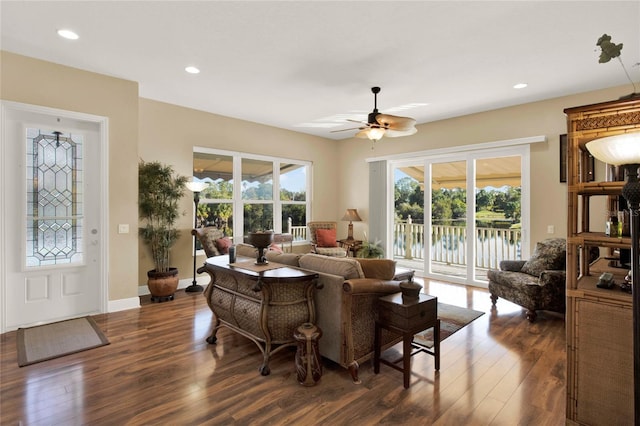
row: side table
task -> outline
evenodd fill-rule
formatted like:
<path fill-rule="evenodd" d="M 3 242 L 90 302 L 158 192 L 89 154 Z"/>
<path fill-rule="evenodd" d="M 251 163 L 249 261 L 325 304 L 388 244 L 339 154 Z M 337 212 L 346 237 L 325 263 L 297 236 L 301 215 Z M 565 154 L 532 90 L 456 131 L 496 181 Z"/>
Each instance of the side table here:
<path fill-rule="evenodd" d="M 440 370 L 440 321 L 437 317 L 437 297 L 421 294 L 413 300 L 403 299 L 401 292 L 379 298 L 375 326 L 374 355 L 374 373 L 378 375 L 381 362 L 404 373 L 404 389 L 409 388 L 411 370 L 410 363 L 411 356 L 421 352 L 427 353 L 435 357 L 435 371 Z M 380 358 L 382 328 L 401 334 L 403 338 L 403 366 L 399 367 L 396 363 Z M 434 345 L 432 349 L 414 342 L 413 338 L 415 334 L 432 327 L 434 328 Z"/>
<path fill-rule="evenodd" d="M 347 255 L 348 257 L 351 252 L 351 257 L 356 257 L 357 252 L 362 246 L 363 241 L 359 240 L 354 240 L 344 239 L 338 241 L 340 247 L 345 248 L 347 251 Z"/>

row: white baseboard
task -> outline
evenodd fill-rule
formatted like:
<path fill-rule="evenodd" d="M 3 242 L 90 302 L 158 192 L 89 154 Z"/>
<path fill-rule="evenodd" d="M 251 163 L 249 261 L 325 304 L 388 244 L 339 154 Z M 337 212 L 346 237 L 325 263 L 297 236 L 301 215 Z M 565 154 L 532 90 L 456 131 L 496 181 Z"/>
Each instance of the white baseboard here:
<path fill-rule="evenodd" d="M 198 277 L 196 278 L 197 284 L 203 286 L 201 287 L 206 287 L 210 280 L 209 274 L 204 276 Z M 193 278 L 184 279 L 180 280 L 178 286 L 178 290 L 186 288 L 192 284 Z M 146 284 L 144 285 L 138 286 L 138 292 L 139 296 L 148 295 L 150 294 L 149 290 Z"/>
<path fill-rule="evenodd" d="M 108 301 L 108 312 L 116 312 L 131 309 L 140 308 L 140 301 L 139 297 L 134 297 L 132 298 L 113 300 Z"/>

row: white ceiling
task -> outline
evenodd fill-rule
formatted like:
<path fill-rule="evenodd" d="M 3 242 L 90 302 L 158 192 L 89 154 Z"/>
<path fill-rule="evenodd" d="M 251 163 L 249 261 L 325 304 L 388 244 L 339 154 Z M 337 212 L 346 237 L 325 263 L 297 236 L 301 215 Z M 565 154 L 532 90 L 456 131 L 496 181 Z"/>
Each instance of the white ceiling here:
<path fill-rule="evenodd" d="M 608 87 L 629 84 L 629 93 L 634 91 L 618 61 L 598 65 L 597 39 L 604 33 L 611 34 L 615 43 L 624 43 L 622 58 L 634 81 L 640 81 L 640 47 L 640 1 L 348 1 L 232 1 L 0 1 L 1 24 L 1 46 L 4 50 L 138 82 L 140 96 L 228 116 L 334 139 L 354 136 L 355 131 L 330 134 L 330 130 L 353 127 L 345 118 L 364 119 L 373 108 L 372 86 L 383 87 L 377 101 L 380 112 L 413 117 L 419 123 Z M 73 29 L 81 38 L 74 42 L 56 36 L 59 28 Z M 202 70 L 197 76 L 185 73 L 184 67 L 193 64 Z M 394 108 L 414 103 L 427 104 L 400 112 Z M 511 87 L 521 81 L 529 84 L 527 89 L 516 90 Z"/>

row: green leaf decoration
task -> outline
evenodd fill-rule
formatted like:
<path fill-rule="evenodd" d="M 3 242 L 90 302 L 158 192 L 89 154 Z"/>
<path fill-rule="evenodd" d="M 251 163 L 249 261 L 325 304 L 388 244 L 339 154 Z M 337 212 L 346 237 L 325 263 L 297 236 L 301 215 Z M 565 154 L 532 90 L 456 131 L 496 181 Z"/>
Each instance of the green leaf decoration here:
<path fill-rule="evenodd" d="M 612 59 L 620 56 L 623 45 L 622 43 L 618 44 L 611 42 L 611 36 L 604 34 L 598 39 L 596 45 L 601 48 L 601 53 L 599 59 L 599 63 L 604 63 L 608 62 Z"/>

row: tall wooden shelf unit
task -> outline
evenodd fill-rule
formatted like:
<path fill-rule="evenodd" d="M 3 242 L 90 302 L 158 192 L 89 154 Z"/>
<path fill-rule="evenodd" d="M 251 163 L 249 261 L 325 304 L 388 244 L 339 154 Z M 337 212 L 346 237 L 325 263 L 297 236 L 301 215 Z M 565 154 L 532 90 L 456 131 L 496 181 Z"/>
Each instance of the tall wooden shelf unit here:
<path fill-rule="evenodd" d="M 636 96 L 628 99 L 565 109 L 568 127 L 567 178 L 568 193 L 567 260 L 567 306 L 566 321 L 567 343 L 567 424 L 592 425 L 633 424 L 633 364 L 632 297 L 617 286 L 613 289 L 602 289 L 595 287 L 602 272 L 611 272 L 619 285 L 629 270 L 612 266 L 608 258 L 614 249 L 629 249 L 631 244 L 630 236 L 610 237 L 601 232 L 592 232 L 589 227 L 590 217 L 606 219 L 607 212 L 591 206 L 592 197 L 606 197 L 605 204 L 610 211 L 616 211 L 624 181 L 587 182 L 588 152 L 585 147 L 586 143 L 597 138 L 628 132 L 640 131 L 640 97 Z M 588 249 L 595 246 L 600 248 L 600 259 L 589 265 Z"/>

